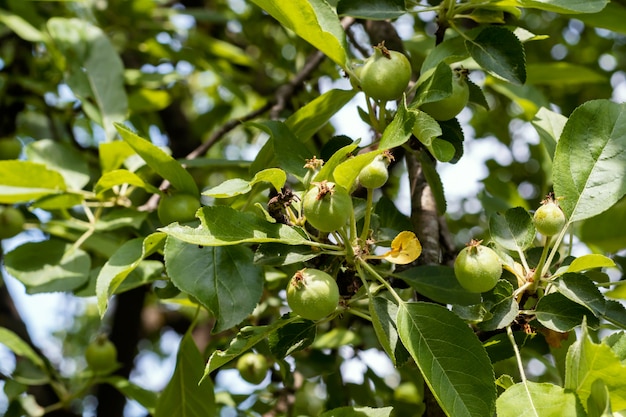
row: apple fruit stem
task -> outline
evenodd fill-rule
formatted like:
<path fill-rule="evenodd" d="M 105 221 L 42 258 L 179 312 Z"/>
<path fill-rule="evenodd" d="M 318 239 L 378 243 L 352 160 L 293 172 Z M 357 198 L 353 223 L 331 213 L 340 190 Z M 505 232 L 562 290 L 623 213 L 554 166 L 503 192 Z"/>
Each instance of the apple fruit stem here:
<path fill-rule="evenodd" d="M 367 192 L 366 209 L 363 228 L 361 234 L 360 239 L 363 245 L 366 245 L 367 237 L 368 239 L 371 220 L 371 216 L 373 204 L 373 198 L 374 190 L 370 188 L 367 188 Z"/>

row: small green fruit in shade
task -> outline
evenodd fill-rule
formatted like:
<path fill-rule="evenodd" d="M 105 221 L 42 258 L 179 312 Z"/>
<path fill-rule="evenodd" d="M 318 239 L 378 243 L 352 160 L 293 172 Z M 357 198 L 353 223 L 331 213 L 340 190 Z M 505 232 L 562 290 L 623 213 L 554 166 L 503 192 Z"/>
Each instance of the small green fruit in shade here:
<path fill-rule="evenodd" d="M 0 239 L 10 238 L 16 235 L 22 231 L 25 220 L 24 216 L 21 211 L 14 207 L 8 206 L 0 206 Z"/>
<path fill-rule="evenodd" d="M 459 284 L 469 292 L 480 293 L 488 291 L 494 288 L 502 273 L 502 265 L 499 257 L 495 251 L 488 247 L 481 245 L 481 241 L 472 240 L 468 245 L 459 252 L 454 264 L 454 271 Z"/>
<path fill-rule="evenodd" d="M 22 148 L 21 142 L 15 138 L 2 138 L 0 141 L 0 160 L 6 160 L 17 159 L 20 155 Z"/>
<path fill-rule="evenodd" d="M 174 195 L 162 197 L 158 205 L 157 211 L 159 219 L 163 224 L 169 224 L 175 222 L 183 223 L 195 220 L 195 212 L 201 207 L 200 202 L 198 198 L 189 194 L 174 194 Z"/>
<path fill-rule="evenodd" d="M 469 88 L 466 81 L 466 73 L 463 69 L 458 71 L 454 71 L 452 83 L 452 91 L 451 95 L 438 101 L 425 103 L 420 106 L 421 110 L 427 113 L 435 119 L 442 121 L 450 120 L 460 113 L 463 108 L 467 105 L 469 98 Z"/>
<path fill-rule="evenodd" d="M 389 176 L 388 167 L 393 158 L 390 153 L 386 152 L 380 155 L 379 155 L 370 163 L 363 168 L 360 172 L 358 178 L 359 183 L 365 188 L 374 189 L 382 187 L 387 181 Z"/>
<path fill-rule="evenodd" d="M 407 57 L 400 52 L 389 50 L 382 43 L 374 48 L 374 54 L 367 59 L 364 64 L 359 73 L 361 88 L 366 95 L 375 99 L 387 101 L 399 99 L 408 86 L 412 73 L 411 65 Z"/>
<path fill-rule="evenodd" d="M 557 203 L 552 196 L 548 196 L 542 203 L 542 205 L 534 212 L 533 221 L 538 232 L 545 236 L 552 236 L 558 234 L 563 228 L 566 223 L 565 215 Z"/>
<path fill-rule="evenodd" d="M 104 335 L 98 335 L 96 339 L 87 346 L 85 353 L 85 358 L 88 365 L 93 371 L 98 372 L 111 371 L 117 365 L 117 351 L 115 345 Z"/>
<path fill-rule="evenodd" d="M 257 385 L 261 383 L 266 377 L 269 366 L 265 356 L 257 353 L 249 352 L 239 357 L 236 367 L 239 372 L 241 377 L 246 381 L 252 384 Z"/>
<path fill-rule="evenodd" d="M 350 216 L 352 209 L 352 201 L 348 191 L 344 188 L 332 182 L 323 181 L 315 184 L 303 197 L 303 212 L 308 222 L 315 228 L 323 232 L 330 232 L 338 230 L 345 225 Z"/>
<path fill-rule="evenodd" d="M 305 268 L 295 273 L 288 284 L 287 291 L 287 302 L 293 312 L 306 319 L 313 320 L 318 320 L 323 318 L 334 312 L 338 305 L 339 299 L 339 290 L 335 279 L 324 271 L 311 268 Z"/>

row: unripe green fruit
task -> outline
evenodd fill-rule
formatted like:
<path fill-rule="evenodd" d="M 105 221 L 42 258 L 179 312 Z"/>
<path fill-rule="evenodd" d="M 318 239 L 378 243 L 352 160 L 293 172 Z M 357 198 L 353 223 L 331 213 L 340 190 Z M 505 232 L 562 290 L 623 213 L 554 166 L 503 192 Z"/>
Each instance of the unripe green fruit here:
<path fill-rule="evenodd" d="M 9 206 L 0 206 L 0 239 L 10 238 L 16 235 L 22 231 L 25 219 L 21 211 L 16 208 Z"/>
<path fill-rule="evenodd" d="M 246 381 L 252 384 L 257 385 L 261 383 L 266 377 L 269 366 L 265 356 L 252 352 L 248 352 L 240 357 L 237 362 L 236 367 L 239 372 L 241 377 Z"/>
<path fill-rule="evenodd" d="M 538 232 L 545 236 L 552 236 L 558 234 L 563 228 L 566 222 L 565 215 L 556 202 L 550 199 L 546 203 L 539 207 L 535 212 L 533 218 L 535 226 Z"/>
<path fill-rule="evenodd" d="M 382 187 L 387 182 L 389 175 L 387 167 L 388 167 L 389 163 L 388 159 L 383 155 L 378 155 L 374 160 L 363 168 L 360 172 L 358 178 L 359 183 L 365 188 L 374 189 Z"/>
<path fill-rule="evenodd" d="M 435 119 L 442 121 L 450 120 L 460 113 L 463 108 L 467 105 L 469 98 L 469 89 L 464 74 L 460 74 L 453 77 L 452 86 L 452 91 L 451 95 L 438 101 L 425 103 L 420 106 L 421 110 L 427 113 Z"/>
<path fill-rule="evenodd" d="M 494 250 L 486 246 L 482 246 L 479 241 L 473 241 L 460 251 L 454 263 L 454 271 L 457 279 L 461 286 L 470 292 L 476 293 L 480 293 L 488 291 L 494 288 L 502 273 L 502 267 L 500 259 Z"/>
<path fill-rule="evenodd" d="M 320 183 L 316 183 L 303 197 L 303 211 L 307 221 L 315 228 L 323 232 L 330 232 L 335 231 L 344 226 L 349 218 L 352 211 L 352 201 L 350 196 L 346 189 L 334 183 L 326 181 Z"/>
<path fill-rule="evenodd" d="M 297 272 L 291 279 L 287 288 L 287 302 L 293 312 L 306 319 L 313 320 L 319 320 L 329 315 L 337 308 L 339 300 L 339 290 L 334 278 L 325 272 L 316 269 L 306 268 Z"/>
<path fill-rule="evenodd" d="M 85 354 L 85 358 L 88 365 L 93 371 L 97 372 L 112 371 L 117 362 L 117 351 L 115 346 L 105 335 L 101 335 L 88 345 Z"/>
<path fill-rule="evenodd" d="M 0 160 L 4 160 L 17 159 L 20 155 L 22 146 L 19 140 L 15 138 L 4 138 L 0 140 Z"/>
<path fill-rule="evenodd" d="M 382 100 L 386 101 L 399 99 L 408 86 L 412 73 L 411 64 L 405 55 L 396 51 L 387 50 L 384 45 L 380 45 L 374 49 L 374 54 L 367 59 L 359 73 L 361 87 L 367 96 L 371 97 L 377 100 Z"/>
<path fill-rule="evenodd" d="M 169 224 L 175 222 L 183 223 L 195 220 L 195 213 L 201 206 L 198 198 L 189 194 L 173 194 L 175 195 L 162 197 L 159 203 L 157 210 L 159 220 L 164 224 Z"/>

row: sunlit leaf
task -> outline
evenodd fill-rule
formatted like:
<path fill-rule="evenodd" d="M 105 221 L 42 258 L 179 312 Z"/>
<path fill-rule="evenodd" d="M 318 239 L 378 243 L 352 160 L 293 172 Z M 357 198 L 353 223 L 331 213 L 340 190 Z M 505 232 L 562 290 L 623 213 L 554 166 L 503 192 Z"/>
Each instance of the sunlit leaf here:
<path fill-rule="evenodd" d="M 419 303 L 404 303 L 399 306 L 397 322 L 398 330 L 401 340 L 417 364 L 424 378 L 444 412 L 449 416 L 462 417 L 483 417 L 492 415 L 495 407 L 496 390 L 492 365 L 481 343 L 467 324 L 443 306 L 421 302 Z"/>
<path fill-rule="evenodd" d="M 622 364 L 619 359 L 610 347 L 603 343 L 597 344 L 592 341 L 587 331 L 587 327 L 583 325 L 580 337 L 570 348 L 567 355 L 565 388 L 575 391 L 583 404 L 587 404 L 587 400 L 591 394 L 593 382 L 597 379 L 602 379 L 610 394 L 611 405 L 614 410 L 621 410 L 626 409 L 626 365 Z"/>
<path fill-rule="evenodd" d="M 216 186 L 202 192 L 202 195 L 209 196 L 216 198 L 227 198 L 243 194 L 250 192 L 255 184 L 262 182 L 270 182 L 276 191 L 280 192 L 286 181 L 287 175 L 283 170 L 276 168 L 269 168 L 264 170 L 257 172 L 253 178 L 249 181 L 237 178 L 228 180 Z"/>
<path fill-rule="evenodd" d="M 552 175 L 555 195 L 560 198 L 559 203 L 570 222 L 582 220 L 592 217 L 608 209 L 626 194 L 626 172 L 623 168 L 626 164 L 626 153 L 622 151 L 626 143 L 626 103 L 619 104 L 606 100 L 592 100 L 575 109 L 566 124 L 557 145 L 554 158 Z"/>
<path fill-rule="evenodd" d="M 241 212 L 226 206 L 205 206 L 197 213 L 201 221 L 201 225 L 196 228 L 188 226 L 182 226 L 177 223 L 172 224 L 160 229 L 164 232 L 182 241 L 203 246 L 214 246 L 235 245 L 243 243 L 266 243 L 271 242 L 292 245 L 305 245 L 311 242 L 293 227 L 277 223 L 272 223 L 251 213 Z"/>
<path fill-rule="evenodd" d="M 213 384 L 210 379 L 204 379 L 200 382 L 202 375 L 202 367 L 203 359 L 190 333 L 187 333 L 181 341 L 178 351 L 175 370 L 168 384 L 160 395 L 156 405 L 154 417 L 203 417 L 215 415 L 216 411 L 215 397 Z"/>
<path fill-rule="evenodd" d="M 271 0 L 253 0 L 253 2 L 267 12 L 284 26 L 289 29 L 324 53 L 338 65 L 345 68 L 347 61 L 347 51 L 345 35 L 336 13 L 325 0 L 291 0 L 287 2 L 278 2 Z"/>
<path fill-rule="evenodd" d="M 498 417 L 561 417 L 565 416 L 578 417 L 583 417 L 586 415 L 574 393 L 565 391 L 562 387 L 549 383 L 538 383 L 530 381 L 526 381 L 515 385 L 507 389 L 498 399 L 496 404 Z"/>
<path fill-rule="evenodd" d="M 39 242 L 26 242 L 5 255 L 4 261 L 7 271 L 21 282 L 26 288 L 27 293 L 31 294 L 45 292 L 70 291 L 81 286 L 88 281 L 91 264 L 91 259 L 88 253 L 81 249 L 57 239 L 52 239 Z"/>
<path fill-rule="evenodd" d="M 16 160 L 2 160 L 0 163 L 0 203 L 8 204 L 28 202 L 34 199 L 49 195 L 59 194 L 66 190 L 67 186 L 63 177 L 59 172 L 49 169 L 43 164 L 26 161 Z"/>
<path fill-rule="evenodd" d="M 337 4 L 337 14 L 342 15 L 351 16 L 357 18 L 377 20 L 393 19 L 399 17 L 407 12 L 404 0 L 340 0 Z"/>
<path fill-rule="evenodd" d="M 162 177 L 170 182 L 174 188 L 181 192 L 196 196 L 200 193 L 192 175 L 177 161 L 169 155 L 146 139 L 143 139 L 124 125 L 116 123 L 115 127 L 124 141 L 130 145 L 152 169 Z"/>
<path fill-rule="evenodd" d="M 212 313 L 216 320 L 213 331 L 218 332 L 228 329 L 240 323 L 253 311 L 261 297 L 263 289 L 263 269 L 252 262 L 253 254 L 249 248 L 243 246 L 203 247 L 186 243 L 169 236 L 166 242 L 164 252 L 166 270 L 172 282 L 178 289 L 191 295 Z"/>
<path fill-rule="evenodd" d="M 41 369 L 45 369 L 45 362 L 33 349 L 28 343 L 23 340 L 15 333 L 9 329 L 0 326 L 0 343 L 10 350 L 15 354 L 26 358 Z"/>
<path fill-rule="evenodd" d="M 133 270 L 138 267 L 141 261 L 153 253 L 163 248 L 166 236 L 164 233 L 156 232 L 144 238 L 136 238 L 128 241 L 121 246 L 107 261 L 101 269 L 97 279 L 96 292 L 98 307 L 101 317 L 103 316 L 107 309 L 109 296 L 114 293 L 116 289 Z"/>
<path fill-rule="evenodd" d="M 76 96 L 81 99 L 84 111 L 90 118 L 103 127 L 109 140 L 113 139 L 115 132 L 113 123 L 123 121 L 128 111 L 127 95 L 124 86 L 124 65 L 117 51 L 114 46 L 101 29 L 85 19 L 53 17 L 47 21 L 47 28 L 52 42 L 51 47 L 60 51 L 61 56 L 66 58 L 65 78 L 68 85 Z"/>

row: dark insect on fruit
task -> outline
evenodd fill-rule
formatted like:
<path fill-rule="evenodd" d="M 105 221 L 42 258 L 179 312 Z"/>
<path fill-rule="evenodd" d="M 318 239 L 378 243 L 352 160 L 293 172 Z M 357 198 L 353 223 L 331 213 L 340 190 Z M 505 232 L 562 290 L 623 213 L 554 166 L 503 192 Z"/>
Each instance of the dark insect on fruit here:
<path fill-rule="evenodd" d="M 283 187 L 281 192 L 278 192 L 275 196 L 271 197 L 267 204 L 268 213 L 279 223 L 288 225 L 292 225 L 287 209 L 291 206 L 294 200 L 298 200 L 298 198 L 289 187 Z"/>

